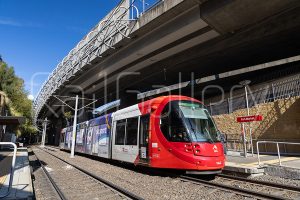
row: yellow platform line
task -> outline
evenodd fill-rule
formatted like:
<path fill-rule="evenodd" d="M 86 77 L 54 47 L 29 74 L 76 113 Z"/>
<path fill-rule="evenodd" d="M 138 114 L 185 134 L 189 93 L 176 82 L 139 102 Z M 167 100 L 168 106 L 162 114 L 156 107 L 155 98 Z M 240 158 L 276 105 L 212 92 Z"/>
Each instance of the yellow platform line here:
<path fill-rule="evenodd" d="M 285 162 L 289 161 L 300 160 L 300 158 L 298 157 L 289 157 L 285 158 L 281 158 L 281 162 Z M 279 160 L 277 159 L 275 160 L 261 161 L 262 162 L 260 163 L 269 164 L 279 163 Z"/>
<path fill-rule="evenodd" d="M 6 179 L 8 175 L 3 175 L 5 176 L 0 177 L 0 189 L 2 185 L 3 186 Z"/>

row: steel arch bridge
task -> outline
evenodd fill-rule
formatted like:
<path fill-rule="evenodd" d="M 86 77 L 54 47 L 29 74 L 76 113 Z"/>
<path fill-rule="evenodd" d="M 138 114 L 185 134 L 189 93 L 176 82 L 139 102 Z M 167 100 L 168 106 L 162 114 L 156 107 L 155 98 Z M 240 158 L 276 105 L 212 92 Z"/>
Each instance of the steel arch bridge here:
<path fill-rule="evenodd" d="M 48 77 L 48 78 L 43 84 L 33 104 L 34 120 L 35 123 L 41 110 L 49 98 L 74 76 L 82 70 L 92 64 L 93 60 L 97 58 L 102 58 L 102 55 L 110 49 L 114 49 L 116 44 L 120 42 L 123 38 L 128 38 L 131 33 L 138 29 L 137 19 L 145 12 L 153 6 L 162 2 L 164 0 L 157 0 L 150 5 L 144 0 L 121 0 L 119 4 L 109 13 L 80 41 L 56 67 Z"/>
<path fill-rule="evenodd" d="M 268 1 L 254 0 L 250 1 L 204 0 L 121 0 L 119 4 L 92 29 L 68 54 L 56 67 L 42 86 L 34 102 L 33 109 L 35 123 L 39 117 L 50 114 L 55 102 L 54 95 L 64 95 L 73 91 L 68 87 L 72 84 L 84 89 L 85 94 L 90 95 L 96 94 L 98 99 L 108 95 L 103 85 L 110 84 L 108 88 L 111 92 L 118 90 L 119 82 L 114 83 L 118 76 L 119 72 L 138 72 L 143 79 L 131 78 L 123 81 L 122 89 L 128 89 L 132 92 L 140 91 L 146 93 L 137 95 L 137 99 L 152 93 L 153 86 L 170 85 L 176 87 L 174 80 L 178 78 L 179 71 L 186 75 L 185 81 L 191 80 L 190 72 L 196 72 L 193 82 L 199 80 L 199 84 L 206 81 L 212 81 L 217 82 L 220 77 L 218 73 L 232 73 L 227 70 L 236 70 L 236 76 L 240 75 L 246 67 L 268 63 L 299 55 L 300 16 L 298 15 L 300 8 L 300 1 Z M 163 76 L 168 69 L 168 80 Z M 119 98 L 118 94 L 115 99 L 110 98 L 109 102 Z M 128 101 L 133 99 L 127 99 L 128 95 L 123 98 Z M 152 1 L 150 6 L 145 1 Z M 225 80 L 226 84 L 233 84 Z M 158 91 L 163 91 L 164 87 Z"/>

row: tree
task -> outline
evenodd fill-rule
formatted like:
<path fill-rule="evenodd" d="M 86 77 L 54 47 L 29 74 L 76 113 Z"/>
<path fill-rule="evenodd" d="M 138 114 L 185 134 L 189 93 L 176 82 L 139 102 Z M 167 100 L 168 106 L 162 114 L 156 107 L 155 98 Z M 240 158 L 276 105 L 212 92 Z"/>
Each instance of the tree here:
<path fill-rule="evenodd" d="M 68 111 L 63 113 L 65 120 L 66 118 L 67 126 L 70 126 L 70 121 L 73 116 L 71 111 Z"/>
<path fill-rule="evenodd" d="M 16 75 L 13 67 L 9 67 L 1 58 L 0 67 L 0 91 L 1 91 L 5 92 L 10 100 L 10 102 L 8 106 L 10 111 L 11 115 L 16 116 L 23 116 L 27 119 L 26 120 L 25 124 L 24 124 L 19 127 L 19 131 L 23 134 L 30 134 L 35 133 L 35 129 L 33 125 L 32 114 L 32 101 L 27 98 L 28 94 L 28 93 L 24 88 L 24 81 Z"/>

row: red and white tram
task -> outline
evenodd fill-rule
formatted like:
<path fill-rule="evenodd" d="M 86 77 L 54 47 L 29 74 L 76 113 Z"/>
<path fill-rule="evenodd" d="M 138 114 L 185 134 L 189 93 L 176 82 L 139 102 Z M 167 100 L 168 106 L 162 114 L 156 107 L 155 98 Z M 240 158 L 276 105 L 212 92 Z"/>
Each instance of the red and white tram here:
<path fill-rule="evenodd" d="M 220 136 L 215 124 L 209 113 L 200 101 L 189 97 L 172 95 L 159 97 L 143 102 L 91 120 L 77 125 L 76 146 L 75 151 L 115 160 L 156 168 L 164 168 L 184 170 L 190 173 L 219 173 L 225 165 L 225 158 L 222 144 L 220 140 Z M 72 132 L 72 127 L 68 127 L 62 130 L 62 139 L 61 148 L 66 149 L 70 149 L 70 145 Z"/>

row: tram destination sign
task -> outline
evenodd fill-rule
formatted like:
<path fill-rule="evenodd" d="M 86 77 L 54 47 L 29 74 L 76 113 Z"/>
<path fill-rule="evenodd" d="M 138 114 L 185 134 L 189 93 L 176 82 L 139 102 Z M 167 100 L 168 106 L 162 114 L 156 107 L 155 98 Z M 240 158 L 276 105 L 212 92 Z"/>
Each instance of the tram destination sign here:
<path fill-rule="evenodd" d="M 245 122 L 260 121 L 264 120 L 263 119 L 263 116 L 261 115 L 254 115 L 250 116 L 247 116 L 237 117 L 237 122 L 241 122 L 239 123 Z"/>

